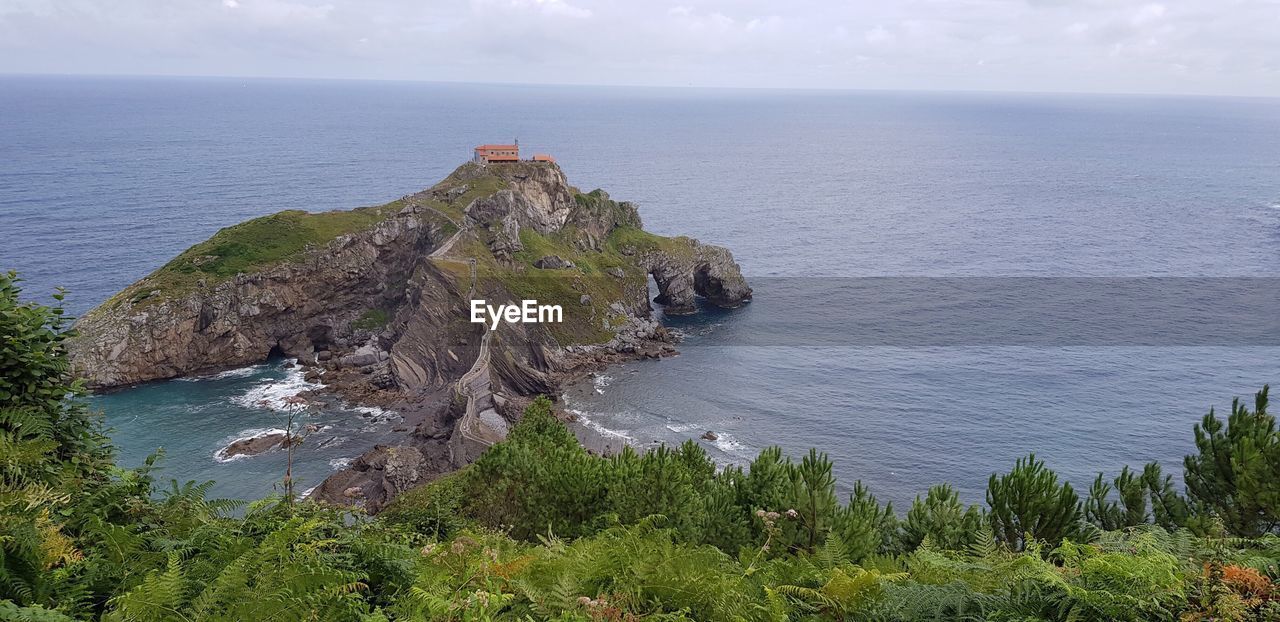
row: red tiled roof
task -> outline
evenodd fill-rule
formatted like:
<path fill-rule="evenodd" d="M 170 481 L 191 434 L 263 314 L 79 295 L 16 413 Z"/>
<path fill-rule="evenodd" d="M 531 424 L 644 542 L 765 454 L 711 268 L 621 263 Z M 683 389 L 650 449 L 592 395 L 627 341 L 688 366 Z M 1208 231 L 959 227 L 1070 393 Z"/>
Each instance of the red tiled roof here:
<path fill-rule="evenodd" d="M 483 150 L 513 150 L 518 149 L 518 145 L 510 144 L 512 145 L 491 144 L 481 145 L 474 149 L 478 151 Z"/>

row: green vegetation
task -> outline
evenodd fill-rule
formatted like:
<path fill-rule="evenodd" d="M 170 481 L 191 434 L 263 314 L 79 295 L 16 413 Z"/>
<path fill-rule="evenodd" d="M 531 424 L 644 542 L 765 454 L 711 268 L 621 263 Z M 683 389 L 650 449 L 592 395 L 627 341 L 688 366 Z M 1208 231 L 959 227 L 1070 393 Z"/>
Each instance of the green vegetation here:
<path fill-rule="evenodd" d="M 220 230 L 209 239 L 191 247 L 141 281 L 121 292 L 104 306 L 109 308 L 126 301 L 136 304 L 166 300 L 190 291 L 203 282 L 205 286 L 211 286 L 239 274 L 251 272 L 282 262 L 300 260 L 308 249 L 321 248 L 340 236 L 366 230 L 407 207 L 406 199 L 400 199 L 383 205 L 318 213 L 290 210 L 254 219 Z M 433 195 L 419 201 L 420 206 L 440 214 L 441 227 L 446 235 L 455 231 L 462 220 L 465 207 L 477 198 L 490 195 L 506 187 L 506 182 L 497 176 L 486 175 L 464 180 L 455 172 L 435 187 Z M 448 189 L 466 189 L 454 195 L 448 195 Z"/>
<path fill-rule="evenodd" d="M 390 320 L 390 316 L 388 312 L 382 309 L 371 309 L 366 311 L 356 320 L 351 323 L 352 328 L 360 330 L 377 330 L 386 326 Z"/>
<path fill-rule="evenodd" d="M 650 233 L 637 227 L 624 226 L 616 229 L 609 234 L 609 246 L 617 252 L 630 251 L 641 253 L 653 250 L 661 250 L 679 257 L 691 257 L 693 252 L 692 240 L 685 236 L 665 237 Z"/>
<path fill-rule="evenodd" d="M 205 499 L 209 484 L 155 484 L 154 459 L 135 471 L 112 466 L 113 450 L 67 376 L 66 322 L 60 309 L 20 302 L 16 278 L 0 276 L 0 620 L 259 620 L 634 621 L 936 620 L 1049 621 L 1267 621 L 1280 619 L 1280 541 L 1275 520 L 1280 481 L 1274 474 L 1280 438 L 1261 392 L 1252 410 L 1236 405 L 1226 423 L 1210 413 L 1196 429 L 1197 452 L 1186 459 L 1187 496 L 1180 495 L 1156 465 L 1097 479 L 1083 501 L 1042 462 L 1030 456 L 990 481 L 987 509 L 964 505 L 950 486 L 934 486 L 901 518 L 859 482 L 845 503 L 838 501 L 830 460 L 814 450 L 796 462 L 771 447 L 745 468 L 716 468 L 697 443 L 605 458 L 588 454 L 552 413 L 550 401 L 536 400 L 509 436 L 468 468 L 405 494 L 374 520 L 282 496 L 249 504 Z"/>
<path fill-rule="evenodd" d="M 364 230 L 404 208 L 404 200 L 399 200 L 381 206 L 360 208 L 354 210 L 313 213 L 297 210 L 290 210 L 254 219 L 220 230 L 209 239 L 191 247 L 138 283 L 118 294 L 112 302 L 127 300 L 136 303 L 151 299 L 169 298 L 190 290 L 202 281 L 208 286 L 242 273 L 258 270 L 276 263 L 301 258 L 307 249 L 322 247 L 339 236 Z"/>
<path fill-rule="evenodd" d="M 627 287 L 644 287 L 646 275 L 625 257 L 610 248 L 602 251 L 578 250 L 574 244 L 578 234 L 572 227 L 548 237 L 530 229 L 521 229 L 520 238 L 523 249 L 515 254 L 514 259 L 522 265 L 521 271 L 495 270 L 489 275 L 516 298 L 537 300 L 545 304 L 561 304 L 565 310 L 567 322 L 547 325 L 558 342 L 566 345 L 573 344 L 601 343 L 609 340 L 614 334 L 604 327 L 604 320 L 618 315 L 609 309 L 610 302 L 623 299 Z M 555 255 L 572 262 L 576 268 L 570 270 L 542 269 L 534 267 L 534 261 L 549 255 Z M 618 278 L 610 274 L 608 270 L 623 270 L 624 278 Z M 579 304 L 583 294 L 590 297 L 588 305 Z"/>
<path fill-rule="evenodd" d="M 465 217 L 465 208 L 476 199 L 493 194 L 508 187 L 507 181 L 496 175 L 482 175 L 466 178 L 460 174 L 465 168 L 453 173 L 434 187 L 432 192 L 437 196 L 422 202 L 424 206 L 446 215 L 456 223 L 461 223 Z M 456 194 L 449 194 L 452 189 Z"/>

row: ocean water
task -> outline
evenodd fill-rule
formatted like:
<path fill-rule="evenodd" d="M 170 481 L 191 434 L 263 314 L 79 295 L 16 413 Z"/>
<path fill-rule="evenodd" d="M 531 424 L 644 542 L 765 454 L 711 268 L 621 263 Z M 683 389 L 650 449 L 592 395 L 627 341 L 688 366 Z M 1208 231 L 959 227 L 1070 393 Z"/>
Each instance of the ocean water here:
<path fill-rule="evenodd" d="M 431 185 L 468 157 L 471 145 L 517 138 L 528 149 L 555 154 L 573 183 L 639 203 L 647 228 L 728 246 L 756 284 L 756 301 L 741 309 L 669 321 L 688 335 L 678 358 L 625 364 L 569 389 L 564 397 L 590 424 L 643 446 L 718 433 L 707 450 L 724 462 L 740 462 L 770 443 L 797 454 L 815 446 L 831 455 L 843 488 L 862 478 L 880 498 L 905 503 L 932 483 L 950 481 L 971 501 L 980 501 L 987 477 L 1032 450 L 1083 489 L 1095 473 L 1157 458 L 1176 474 L 1199 416 L 1280 377 L 1280 347 L 966 345 L 742 345 L 742 334 L 765 334 L 791 319 L 789 277 L 946 276 L 1238 277 L 1280 274 L 1280 101 L 1261 99 L 604 88 L 248 80 L 0 77 L 0 268 L 20 270 L 33 297 L 65 285 L 73 312 L 83 312 L 224 225 L 284 209 L 328 210 L 380 203 Z M 164 477 L 219 480 L 218 494 L 246 497 L 265 495 L 283 470 L 281 453 L 220 463 L 213 453 L 245 430 L 282 427 L 282 410 L 246 400 L 246 394 L 295 382 L 276 363 L 232 377 L 154 384 L 97 398 L 128 464 L 137 464 L 157 446 L 167 447 Z M 316 480 L 386 432 L 339 405 L 310 416 L 348 439 L 344 450 L 298 452 L 304 480 Z"/>
<path fill-rule="evenodd" d="M 148 384 L 95 397 L 94 405 L 105 413 L 123 462 L 133 467 L 162 447 L 160 482 L 217 480 L 211 494 L 218 497 L 252 499 L 283 492 L 281 483 L 288 464 L 288 452 L 279 449 L 254 456 L 226 456 L 223 451 L 232 441 L 265 433 L 289 431 L 304 438 L 294 451 L 293 477 L 297 494 L 305 493 L 376 443 L 392 443 L 405 434 L 394 430 L 402 419 L 394 412 L 373 407 L 355 406 L 336 401 L 314 405 L 299 404 L 289 400 L 302 392 L 320 387 L 303 379 L 301 370 L 292 366 L 292 361 L 278 360 L 201 377 Z"/>

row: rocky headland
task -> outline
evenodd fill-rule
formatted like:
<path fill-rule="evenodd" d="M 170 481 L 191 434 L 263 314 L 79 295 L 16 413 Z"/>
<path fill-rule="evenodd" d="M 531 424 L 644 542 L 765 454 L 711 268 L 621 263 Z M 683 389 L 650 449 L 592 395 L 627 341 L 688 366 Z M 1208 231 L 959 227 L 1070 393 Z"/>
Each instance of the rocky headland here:
<path fill-rule="evenodd" d="M 277 356 L 295 357 L 311 379 L 353 402 L 392 408 L 406 417 L 404 442 L 372 449 L 320 485 L 313 495 L 325 501 L 361 505 L 374 512 L 397 493 L 472 461 L 484 448 L 503 437 L 533 395 L 555 394 L 564 383 L 623 359 L 674 354 L 673 338 L 653 319 L 648 276 L 658 285 L 656 301 L 669 314 L 696 313 L 698 299 L 726 308 L 747 302 L 752 294 L 728 250 L 683 237 L 667 238 L 645 232 L 634 204 L 615 201 L 600 189 L 585 194 L 572 186 L 553 162 L 466 164 L 431 188 L 382 206 L 321 213 L 286 211 L 225 228 L 80 318 L 72 351 L 73 366 L 90 388 L 101 390 L 249 365 Z M 471 299 L 483 299 L 493 305 L 530 300 L 562 306 L 562 323 L 500 323 L 496 331 L 471 321 Z M 257 444 L 280 446 L 284 434 Z"/>

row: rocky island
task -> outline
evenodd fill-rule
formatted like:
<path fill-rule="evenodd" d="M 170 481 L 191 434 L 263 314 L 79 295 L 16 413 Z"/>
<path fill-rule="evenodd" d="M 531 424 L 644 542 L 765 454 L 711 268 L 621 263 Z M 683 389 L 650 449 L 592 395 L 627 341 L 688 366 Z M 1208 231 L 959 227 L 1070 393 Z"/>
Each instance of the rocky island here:
<path fill-rule="evenodd" d="M 73 366 L 91 389 L 108 389 L 254 364 L 276 356 L 295 357 L 312 378 L 351 402 L 391 407 L 406 417 L 406 436 L 398 445 L 376 447 L 322 483 L 314 495 L 327 501 L 360 504 L 374 512 L 399 492 L 474 460 L 487 446 L 502 439 L 533 395 L 555 394 L 561 385 L 618 360 L 673 353 L 672 338 L 653 318 L 648 277 L 652 276 L 666 314 L 696 313 L 698 297 L 715 306 L 735 307 L 749 300 L 752 293 L 728 250 L 684 237 L 668 238 L 645 232 L 634 204 L 615 201 L 601 190 L 584 193 L 570 185 L 555 162 L 466 163 L 435 186 L 381 206 L 320 213 L 285 211 L 229 227 L 191 248 L 79 319 L 71 352 Z M 471 299 L 497 304 L 534 300 L 563 307 L 562 322 L 534 324 L 500 323 L 496 330 L 470 320 Z"/>

